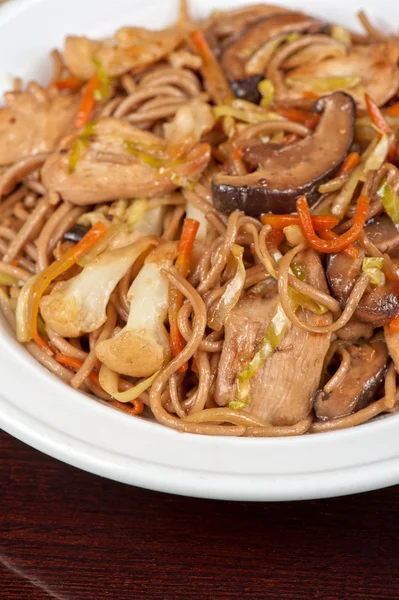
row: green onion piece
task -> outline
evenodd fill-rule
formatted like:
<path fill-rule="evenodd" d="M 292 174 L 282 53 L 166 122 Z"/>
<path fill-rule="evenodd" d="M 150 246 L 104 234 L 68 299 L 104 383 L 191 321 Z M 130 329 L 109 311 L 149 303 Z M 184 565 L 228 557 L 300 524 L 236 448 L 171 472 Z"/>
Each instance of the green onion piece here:
<path fill-rule="evenodd" d="M 272 104 L 275 90 L 273 84 L 271 80 L 263 79 L 258 85 L 258 89 L 262 97 L 261 102 L 261 106 L 267 108 Z"/>
<path fill-rule="evenodd" d="M 291 269 L 293 273 L 296 277 L 302 281 L 306 281 L 307 271 L 305 266 L 303 265 L 298 264 L 296 265 L 291 265 Z"/>
<path fill-rule="evenodd" d="M 384 257 L 367 257 L 363 259 L 362 266 L 362 270 L 368 277 L 371 283 L 378 286 L 384 285 L 385 281 L 385 276 L 382 270 L 384 266 Z"/>
<path fill-rule="evenodd" d="M 83 152 L 88 145 L 88 141 L 79 138 L 74 141 L 72 148 L 69 160 L 69 174 L 73 174 L 80 159 Z"/>
<path fill-rule="evenodd" d="M 102 101 L 106 100 L 111 96 L 112 90 L 112 78 L 108 74 L 104 68 L 100 60 L 94 57 L 92 62 L 96 65 L 97 75 L 100 81 L 100 86 L 94 93 L 94 98 L 98 101 Z"/>
<path fill-rule="evenodd" d="M 237 374 L 237 397 L 234 402 L 229 403 L 229 408 L 242 408 L 249 404 L 249 381 L 252 378 L 281 343 L 288 329 L 289 321 L 285 314 L 280 303 L 277 307 L 276 312 L 267 329 L 259 349 L 250 362 L 247 368 Z"/>
<path fill-rule="evenodd" d="M 395 225 L 399 225 L 399 197 L 393 189 L 391 185 L 384 179 L 377 192 L 377 194 L 380 198 L 386 212 L 395 224 Z"/>

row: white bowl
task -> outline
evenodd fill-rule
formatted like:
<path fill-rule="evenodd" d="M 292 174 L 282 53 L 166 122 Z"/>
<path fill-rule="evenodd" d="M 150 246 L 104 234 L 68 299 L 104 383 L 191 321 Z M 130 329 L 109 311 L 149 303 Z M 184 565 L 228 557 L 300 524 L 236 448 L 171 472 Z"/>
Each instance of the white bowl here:
<path fill-rule="evenodd" d="M 293 438 L 259 439 L 222 438 L 181 434 L 152 422 L 130 417 L 69 388 L 37 363 L 14 339 L 6 324 L 0 318 L 0 424 L 8 432 L 38 449 L 82 469 L 126 483 L 167 492 L 202 497 L 239 500 L 284 500 L 317 498 L 370 490 L 399 483 L 399 415 L 392 416 L 349 430 Z M 101 35 L 109 33 L 122 24 L 137 24 L 160 27 L 176 18 L 177 0 L 67 0 L 14 0 L 0 10 L 0 90 L 10 87 L 10 74 L 46 81 L 50 68 L 48 51 L 61 44 L 68 33 Z M 366 0 L 349 3 L 343 0 L 328 2 L 275 0 L 353 27 L 357 24 L 354 15 L 358 9 L 365 8 L 373 18 L 389 14 L 389 23 L 399 23 L 399 5 L 388 0 Z M 195 14 L 204 15 L 214 8 L 226 8 L 242 4 L 244 0 L 192 0 Z"/>

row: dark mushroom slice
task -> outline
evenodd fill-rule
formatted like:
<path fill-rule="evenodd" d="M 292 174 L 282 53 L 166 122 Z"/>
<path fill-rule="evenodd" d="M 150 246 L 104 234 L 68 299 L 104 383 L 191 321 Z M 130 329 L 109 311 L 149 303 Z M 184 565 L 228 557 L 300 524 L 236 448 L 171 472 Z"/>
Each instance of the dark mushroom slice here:
<path fill-rule="evenodd" d="M 379 286 L 369 285 L 366 291 L 360 301 L 354 315 L 358 320 L 364 323 L 369 323 L 376 327 L 383 326 L 398 314 L 399 310 L 399 284 L 392 281 L 386 281 L 385 285 Z M 342 253 L 329 255 L 327 265 L 327 277 L 334 297 L 344 306 L 354 286 L 357 279 L 361 273 L 364 252 L 359 248 L 359 257 L 354 259 Z"/>
<path fill-rule="evenodd" d="M 77 243 L 82 239 L 87 232 L 88 232 L 89 228 L 83 225 L 78 224 L 74 224 L 63 236 L 65 241 L 70 241 L 76 244 Z"/>
<path fill-rule="evenodd" d="M 258 215 L 265 212 L 282 213 L 294 212 L 296 208 L 296 201 L 302 194 L 307 194 L 309 203 L 314 204 L 319 196 L 318 187 L 336 174 L 346 157 L 353 141 L 355 117 L 355 106 L 351 97 L 344 93 L 338 92 L 322 98 L 315 103 L 314 109 L 323 112 L 315 132 L 299 141 L 271 153 L 267 147 L 264 160 L 257 170 L 253 173 L 241 176 L 217 174 L 213 182 L 213 202 L 216 209 L 228 214 L 238 209 L 252 215 Z"/>
<path fill-rule="evenodd" d="M 248 60 L 255 52 L 271 39 L 278 36 L 295 32 L 318 32 L 323 26 L 320 21 L 299 12 L 287 12 L 260 19 L 249 25 L 237 36 L 229 42 L 222 54 L 221 63 L 236 96 L 256 103 L 260 102 L 260 95 L 257 89 L 257 85 L 264 75 L 263 73 L 249 75 L 246 71 L 245 67 Z"/>
<path fill-rule="evenodd" d="M 382 253 L 386 253 L 392 256 L 399 254 L 399 231 L 389 216 L 385 214 L 381 214 L 368 221 L 365 227 L 365 232 L 370 240 Z"/>
<path fill-rule="evenodd" d="M 319 390 L 315 397 L 314 408 L 318 420 L 327 421 L 347 416 L 367 405 L 372 399 L 383 380 L 387 369 L 388 355 L 386 344 L 381 341 L 375 341 L 368 344 L 346 346 L 351 359 L 349 372 L 331 393 L 327 393 L 323 390 Z"/>

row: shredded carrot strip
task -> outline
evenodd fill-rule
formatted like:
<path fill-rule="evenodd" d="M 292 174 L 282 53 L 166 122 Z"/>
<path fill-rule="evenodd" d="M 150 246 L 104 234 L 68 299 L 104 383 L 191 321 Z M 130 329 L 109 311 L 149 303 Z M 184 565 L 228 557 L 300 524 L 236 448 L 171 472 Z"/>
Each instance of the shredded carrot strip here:
<path fill-rule="evenodd" d="M 102 223 L 98 221 L 86 234 L 77 245 L 66 252 L 52 264 L 39 274 L 38 278 L 32 288 L 32 305 L 30 318 L 31 322 L 30 324 L 31 336 L 36 342 L 40 336 L 37 330 L 37 320 L 39 312 L 39 305 L 44 292 L 53 280 L 66 271 L 72 266 L 106 234 L 107 230 L 106 226 Z"/>
<path fill-rule="evenodd" d="M 191 255 L 195 239 L 199 226 L 199 222 L 193 219 L 185 219 L 179 245 L 179 250 L 175 265 L 176 268 L 183 278 L 187 278 L 189 272 Z M 183 296 L 181 292 L 172 286 L 169 295 L 169 314 L 170 338 L 172 353 L 174 357 L 181 353 L 185 346 L 185 342 L 178 328 L 178 314 L 183 303 Z M 185 372 L 188 367 L 187 363 L 181 366 L 178 372 Z"/>
<path fill-rule="evenodd" d="M 120 409 L 124 410 L 130 414 L 134 415 L 138 415 L 142 413 L 144 409 L 144 405 L 142 401 L 138 399 L 134 399 L 128 406 L 115 400 L 108 401 L 110 404 Z M 55 359 L 61 364 L 76 371 L 80 369 L 83 364 L 83 361 L 77 358 L 66 355 L 62 353 L 56 353 Z M 99 380 L 97 371 L 93 369 L 89 376 L 90 380 L 95 384 L 100 387 L 101 387 Z"/>
<path fill-rule="evenodd" d="M 369 197 L 365 195 L 361 195 L 358 199 L 352 227 L 337 238 L 330 240 L 323 240 L 315 233 L 309 208 L 307 201 L 306 196 L 301 196 L 297 201 L 297 211 L 301 221 L 301 226 L 305 237 L 310 246 L 319 252 L 330 253 L 334 253 L 339 252 L 346 248 L 351 244 L 356 241 L 362 231 L 368 215 L 368 211 L 370 202 Z"/>
<path fill-rule="evenodd" d="M 233 148 L 232 152 L 232 156 L 234 160 L 238 160 L 242 159 L 243 155 L 244 152 L 242 148 Z"/>
<path fill-rule="evenodd" d="M 282 242 L 285 236 L 282 230 L 273 229 L 267 238 L 266 242 L 270 244 L 270 243 L 275 245 L 277 249 Z"/>
<path fill-rule="evenodd" d="M 339 175 L 342 175 L 348 173 L 358 165 L 360 161 L 360 157 L 359 153 L 355 152 L 351 152 L 346 158 L 339 172 Z"/>
<path fill-rule="evenodd" d="M 309 90 L 305 90 L 302 94 L 303 98 L 308 99 L 313 99 L 315 100 L 319 98 L 319 96 L 318 94 L 314 92 Z"/>
<path fill-rule="evenodd" d="M 293 214 L 283 214 L 279 215 L 269 214 L 265 214 L 261 216 L 262 224 L 269 225 L 274 229 L 281 230 L 290 225 L 301 225 L 300 216 Z M 329 230 L 335 227 L 339 224 L 339 219 L 334 215 L 312 215 L 311 218 L 315 231 L 320 231 Z"/>
<path fill-rule="evenodd" d="M 80 103 L 75 120 L 74 125 L 75 129 L 78 129 L 86 125 L 90 120 L 96 104 L 96 101 L 94 95 L 96 91 L 100 88 L 101 83 L 99 77 L 96 75 L 91 79 L 85 87 L 83 91 Z"/>
<path fill-rule="evenodd" d="M 56 81 L 53 85 L 59 90 L 69 90 L 73 91 L 78 89 L 82 86 L 84 82 L 80 79 L 76 77 L 72 76 L 67 78 Z"/>
<path fill-rule="evenodd" d="M 391 320 L 389 324 L 389 328 L 390 332 L 395 333 L 399 333 L 399 315 L 392 320 Z"/>
<path fill-rule="evenodd" d="M 77 371 L 82 367 L 83 361 L 77 358 L 66 355 L 62 353 L 57 353 L 55 356 L 55 360 L 61 364 Z M 97 372 L 93 370 L 90 374 L 89 377 L 96 385 L 100 385 Z"/>
<path fill-rule="evenodd" d="M 396 103 L 390 106 L 386 109 L 386 113 L 390 116 L 399 116 L 399 102 L 396 102 Z"/>
<path fill-rule="evenodd" d="M 187 40 L 190 47 L 202 58 L 202 73 L 207 85 L 209 91 L 214 101 L 218 104 L 223 104 L 231 102 L 234 98 L 227 79 L 222 68 L 207 41 L 204 35 L 201 31 L 197 30 L 191 32 Z"/>
<path fill-rule="evenodd" d="M 389 160 L 393 162 L 396 158 L 397 154 L 397 146 L 393 131 L 386 121 L 379 108 L 372 98 L 366 93 L 365 98 L 367 109 L 369 116 L 372 122 L 382 135 L 383 134 L 392 135 L 394 138 L 390 147 L 388 156 Z"/>
<path fill-rule="evenodd" d="M 317 125 L 320 119 L 320 115 L 316 113 L 309 111 L 295 108 L 281 107 L 277 109 L 280 114 L 287 119 L 295 122 L 300 123 L 313 130 Z"/>
<path fill-rule="evenodd" d="M 284 145 L 288 145 L 293 143 L 300 139 L 300 138 L 301 137 L 296 134 L 291 134 L 284 139 L 283 143 Z"/>
<path fill-rule="evenodd" d="M 359 250 L 352 244 L 342 250 L 342 253 L 356 260 L 359 256 Z M 320 237 L 321 237 L 326 240 L 338 239 L 339 235 L 334 232 L 330 230 L 325 230 L 320 232 Z"/>

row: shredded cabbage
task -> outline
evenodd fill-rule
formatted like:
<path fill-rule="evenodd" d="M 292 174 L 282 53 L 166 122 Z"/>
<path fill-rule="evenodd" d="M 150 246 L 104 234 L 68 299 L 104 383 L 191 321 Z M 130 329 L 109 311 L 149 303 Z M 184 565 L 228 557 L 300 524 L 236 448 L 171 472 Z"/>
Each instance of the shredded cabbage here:
<path fill-rule="evenodd" d="M 305 77 L 293 76 L 285 78 L 285 83 L 290 87 L 298 87 L 298 85 L 316 93 L 321 93 L 330 92 L 343 89 L 352 89 L 361 83 L 361 77 L 354 75 L 352 76 L 341 76 L 319 77 Z"/>
<path fill-rule="evenodd" d="M 399 197 L 393 189 L 391 185 L 384 179 L 377 192 L 377 194 L 380 198 L 386 212 L 393 221 L 395 225 L 399 225 Z"/>
<path fill-rule="evenodd" d="M 94 92 L 94 96 L 97 101 L 102 101 L 106 100 L 111 96 L 112 92 L 112 79 L 104 68 L 101 62 L 98 58 L 93 58 L 93 62 L 96 67 L 97 75 L 100 81 L 100 87 Z"/>
<path fill-rule="evenodd" d="M 237 303 L 238 302 L 245 283 L 246 276 L 246 272 L 243 260 L 244 247 L 234 244 L 232 247 L 232 253 L 237 262 L 237 269 L 234 276 L 227 286 L 225 291 L 218 303 L 209 321 L 209 324 L 211 328 L 217 331 L 221 330 L 228 315 Z"/>
<path fill-rule="evenodd" d="M 141 381 L 130 389 L 123 392 L 118 392 L 119 375 L 115 372 L 111 370 L 104 364 L 102 364 L 99 373 L 99 381 L 102 388 L 116 400 L 122 403 L 127 403 L 135 400 L 153 384 L 153 383 L 161 371 L 158 371 L 151 376 Z"/>
<path fill-rule="evenodd" d="M 362 266 L 362 270 L 368 277 L 371 283 L 375 285 L 380 286 L 385 284 L 385 276 L 383 272 L 384 262 L 384 257 L 367 257 L 363 259 Z"/>
<path fill-rule="evenodd" d="M 337 25 L 333 25 L 331 29 L 331 37 L 335 40 L 339 42 L 340 42 L 347 47 L 347 48 L 351 46 L 351 34 L 349 30 L 341 26 Z"/>

